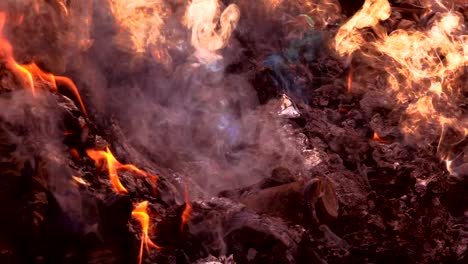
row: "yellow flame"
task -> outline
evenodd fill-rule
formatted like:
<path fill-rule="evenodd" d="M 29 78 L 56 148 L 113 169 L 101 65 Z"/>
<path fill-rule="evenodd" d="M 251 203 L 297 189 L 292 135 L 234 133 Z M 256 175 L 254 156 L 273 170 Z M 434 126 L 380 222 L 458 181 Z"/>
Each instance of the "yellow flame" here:
<path fill-rule="evenodd" d="M 465 135 L 468 128 L 468 118 L 462 116 L 462 112 L 456 99 L 462 96 L 461 84 L 457 86 L 457 79 L 466 67 L 468 60 L 468 53 L 467 36 L 462 33 L 463 25 L 463 19 L 461 14 L 446 9 L 443 13 L 438 13 L 432 25 L 425 30 L 415 29 L 406 30 L 398 29 L 387 35 L 378 22 L 389 17 L 391 10 L 388 0 L 367 0 L 360 11 L 340 28 L 335 38 L 334 47 L 340 56 L 348 56 L 359 50 L 372 64 L 377 64 L 383 68 L 387 75 L 388 86 L 399 102 L 406 106 L 406 115 L 401 124 L 402 131 L 408 135 L 423 138 L 427 136 L 425 129 L 430 128 L 440 132 L 445 127 L 449 127 Z M 373 41 L 366 41 L 361 30 L 365 27 L 372 27 L 378 38 Z"/>
<path fill-rule="evenodd" d="M 335 37 L 335 49 L 338 51 L 339 55 L 349 55 L 360 48 L 366 42 L 358 30 L 367 27 L 375 27 L 381 20 L 385 20 L 389 18 L 391 11 L 391 7 L 387 0 L 367 0 L 359 11 L 347 22 L 340 28 Z"/>
<path fill-rule="evenodd" d="M 215 53 L 226 46 L 231 35 L 237 24 L 240 17 L 240 11 L 236 4 L 231 4 L 228 6 L 221 12 L 221 6 L 218 0 L 193 0 L 188 7 L 185 14 L 185 23 L 192 32 L 191 43 L 197 51 L 198 58 L 203 62 L 209 63 L 220 57 Z"/>
<path fill-rule="evenodd" d="M 126 47 L 136 52 L 144 52 L 149 47 L 157 46 L 165 41 L 165 39 L 161 31 L 168 11 L 165 6 L 165 2 L 161 0 L 109 0 L 112 12 L 118 23 L 123 29 L 117 37 L 117 41 L 124 47 Z M 125 36 L 130 36 L 128 41 Z"/>

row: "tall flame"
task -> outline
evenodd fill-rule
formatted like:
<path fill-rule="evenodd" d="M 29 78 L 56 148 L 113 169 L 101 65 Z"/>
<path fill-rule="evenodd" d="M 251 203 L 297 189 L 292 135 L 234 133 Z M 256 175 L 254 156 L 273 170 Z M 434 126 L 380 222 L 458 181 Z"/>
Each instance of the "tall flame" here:
<path fill-rule="evenodd" d="M 86 152 L 89 157 L 95 161 L 98 166 L 101 162 L 105 160 L 107 164 L 108 173 L 110 178 L 113 189 L 118 193 L 124 194 L 129 192 L 122 184 L 119 179 L 118 175 L 117 170 L 124 170 L 133 172 L 143 176 L 148 177 L 155 183 L 157 179 L 157 176 L 148 173 L 142 170 L 131 164 L 121 164 L 114 156 L 111 152 L 108 146 L 105 151 L 97 150 L 87 150 Z"/>
<path fill-rule="evenodd" d="M 339 29 L 335 37 L 334 47 L 340 56 L 349 56 L 358 50 L 374 64 L 380 63 L 387 75 L 389 92 L 396 95 L 398 102 L 406 107 L 406 115 L 401 122 L 401 129 L 407 135 L 423 140 L 428 137 L 427 129 L 431 129 L 439 132 L 446 128 L 453 129 L 465 137 L 468 133 L 468 120 L 459 105 L 459 101 L 463 96 L 462 85 L 457 85 L 457 78 L 461 75 L 468 62 L 468 52 L 467 37 L 463 32 L 463 19 L 461 14 L 452 11 L 437 3 L 443 12 L 436 15 L 433 24 L 425 30 L 412 29 L 408 30 L 398 29 L 388 35 L 378 23 L 390 17 L 391 7 L 387 0 L 367 0 L 360 11 Z M 364 36 L 359 30 L 365 27 L 371 27 L 378 38 L 373 41 L 365 41 Z M 439 153 L 445 160 L 448 153 Z"/>
<path fill-rule="evenodd" d="M 141 264 L 142 262 L 143 249 L 145 245 L 147 251 L 149 252 L 150 248 L 150 246 L 159 249 L 160 247 L 158 246 L 150 239 L 148 231 L 149 229 L 149 224 L 150 218 L 147 212 L 148 201 L 144 201 L 140 203 L 139 203 L 134 206 L 134 210 L 132 212 L 132 217 L 139 221 L 142 229 L 141 240 L 141 244 L 139 254 L 139 263 Z"/>
<path fill-rule="evenodd" d="M 13 55 L 13 48 L 8 40 L 0 33 L 0 50 L 8 68 L 9 68 L 15 73 L 20 76 L 22 81 L 29 87 L 34 95 L 35 95 L 37 83 L 35 82 L 35 78 L 38 78 L 43 81 L 47 82 L 52 85 L 52 90 L 58 91 L 58 85 L 62 85 L 68 88 L 72 92 L 74 96 L 77 100 L 80 108 L 84 115 L 87 116 L 87 113 L 80 95 L 78 90 L 76 86 L 72 80 L 66 77 L 60 76 L 56 76 L 50 73 L 43 72 L 35 63 L 26 64 L 24 65 L 17 63 Z M 6 21 L 6 17 L 5 13 L 0 13 L 0 32 L 2 32 Z"/>
<path fill-rule="evenodd" d="M 192 216 L 191 213 L 192 207 L 189 198 L 187 187 L 185 187 L 184 192 L 185 203 L 185 207 L 181 217 L 181 231 L 183 231 L 185 226 Z"/>

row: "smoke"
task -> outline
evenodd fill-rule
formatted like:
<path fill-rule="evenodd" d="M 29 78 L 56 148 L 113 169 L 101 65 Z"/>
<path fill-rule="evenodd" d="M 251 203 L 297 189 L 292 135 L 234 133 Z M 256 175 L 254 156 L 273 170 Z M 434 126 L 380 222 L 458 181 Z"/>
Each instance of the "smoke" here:
<path fill-rule="evenodd" d="M 56 201 L 60 208 L 60 212 L 54 212 L 56 217 L 60 217 L 66 221 L 55 219 L 47 219 L 51 221 L 58 220 L 64 225 L 56 228 L 64 228 L 69 232 L 86 232 L 87 227 L 96 221 L 89 215 L 93 208 L 83 205 L 86 199 L 73 183 L 72 176 L 78 174 L 68 165 L 68 150 L 62 142 L 64 127 L 64 116 L 71 114 L 66 111 L 78 111 L 72 101 L 59 95 L 48 94 L 44 95 L 39 93 L 34 97 L 28 89 L 19 89 L 14 91 L 4 92 L 0 98 L 2 109 L 0 113 L 0 134 L 2 149 L 0 161 L 3 165 L 1 175 L 6 181 L 14 182 L 13 177 L 25 182 L 20 189 L 30 196 L 32 191 L 36 195 L 47 193 L 54 195 L 47 198 L 34 197 L 32 200 L 34 204 L 44 199 L 51 207 Z M 4 84 L 8 83 L 9 88 L 15 87 L 13 78 L 2 78 Z M 50 215 L 38 215 L 37 218 L 50 217 Z M 37 221 L 32 218 L 27 221 Z M 3 170 L 6 166 L 10 170 Z"/>
<path fill-rule="evenodd" d="M 251 184 L 268 175 L 276 166 L 286 166 L 297 172 L 303 170 L 302 143 L 298 143 L 295 129 L 278 115 L 281 97 L 261 105 L 251 81 L 258 67 L 269 67 L 268 56 L 282 56 L 291 39 L 300 37 L 314 24 L 323 26 L 338 20 L 336 16 L 328 15 L 314 22 L 310 17 L 298 15 L 315 13 L 332 14 L 321 9 L 339 11 L 339 5 L 333 1 L 299 1 L 293 4 L 288 1 L 262 2 L 205 0 L 183 1 L 116 0 L 102 1 L 40 1 L 19 1 L 6 1 L 1 8 L 9 10 L 8 38 L 12 40 L 16 57 L 26 61 L 32 60 L 51 72 L 71 77 L 77 84 L 92 118 L 100 129 L 111 137 L 110 127 L 116 125 L 122 129 L 124 139 L 110 137 L 109 141 L 116 147 L 120 140 L 128 141 L 145 155 L 148 160 L 182 173 L 194 180 L 208 193 Z M 291 93 L 294 100 L 300 99 L 301 91 L 292 89 L 289 83 L 283 82 L 280 92 Z M 321 38 L 314 35 L 308 45 L 320 47 Z M 306 83 L 299 89 L 308 89 Z M 279 76 L 285 80 L 291 76 Z M 146 162 L 131 160 L 137 164 Z M 278 75 L 286 74 L 279 70 Z"/>
<path fill-rule="evenodd" d="M 233 4 L 225 6 L 216 1 L 193 1 L 191 5 L 181 5 L 172 10 L 173 16 L 166 20 L 160 32 L 172 31 L 179 39 L 160 38 L 167 41 L 158 50 L 170 57 L 171 66 L 157 60 L 151 61 L 152 46 L 148 48 L 144 62 L 125 66 L 126 77 L 112 83 L 105 93 L 116 105 L 111 106 L 127 137 L 159 163 L 181 172 L 195 180 L 206 192 L 213 193 L 226 188 L 231 188 L 251 184 L 268 175 L 275 166 L 301 167 L 300 149 L 296 147 L 290 139 L 292 132 L 284 128 L 284 123 L 276 114 L 279 106 L 274 104 L 260 106 L 253 88 L 249 83 L 246 73 L 235 74 L 226 72 L 226 67 L 241 56 L 238 45 L 232 38 L 232 34 L 242 16 L 238 6 Z"/>

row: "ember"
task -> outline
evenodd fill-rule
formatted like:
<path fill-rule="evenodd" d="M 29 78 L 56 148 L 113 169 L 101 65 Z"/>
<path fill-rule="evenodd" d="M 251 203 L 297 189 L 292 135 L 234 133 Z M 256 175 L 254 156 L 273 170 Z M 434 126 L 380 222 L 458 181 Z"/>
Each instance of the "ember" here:
<path fill-rule="evenodd" d="M 0 219 L 0 263 L 24 264 L 35 263 L 288 263 L 467 263 L 468 256 L 468 193 L 467 32 L 468 6 L 465 1 L 311 0 L 231 0 L 193 0 L 189 1 L 143 0 L 72 1 L 5 0 L 0 5 L 0 209 L 9 215 Z"/>

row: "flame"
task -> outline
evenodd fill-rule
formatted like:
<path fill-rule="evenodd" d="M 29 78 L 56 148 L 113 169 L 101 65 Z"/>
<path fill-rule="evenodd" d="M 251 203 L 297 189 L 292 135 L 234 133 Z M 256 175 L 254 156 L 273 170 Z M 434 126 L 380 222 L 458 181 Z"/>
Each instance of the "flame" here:
<path fill-rule="evenodd" d="M 186 186 L 184 190 L 185 204 L 185 208 L 182 214 L 181 219 L 182 219 L 181 226 L 181 231 L 183 231 L 186 224 L 187 224 L 188 220 L 190 220 L 192 216 L 191 212 L 192 208 L 189 198 L 188 193 Z"/>
<path fill-rule="evenodd" d="M 82 185 L 88 186 L 90 185 L 87 181 L 80 177 L 76 176 L 72 176 L 72 178 L 74 181 L 75 182 Z"/>
<path fill-rule="evenodd" d="M 74 160 L 78 160 L 80 159 L 80 155 L 77 149 L 73 148 L 70 148 L 70 153 L 72 156 Z"/>
<path fill-rule="evenodd" d="M 361 34 L 359 34 L 358 30 L 366 27 L 374 27 L 382 20 L 389 18 L 391 11 L 390 5 L 387 0 L 366 0 L 362 8 L 347 22 L 340 28 L 335 37 L 335 48 L 341 56 L 348 55 L 361 48 L 365 41 Z"/>
<path fill-rule="evenodd" d="M 128 47 L 128 42 L 126 39 L 128 33 L 130 40 L 130 49 L 139 53 L 146 51 L 147 47 L 157 46 L 160 44 L 164 43 L 165 39 L 162 33 L 162 28 L 164 24 L 164 21 L 167 16 L 168 12 L 164 1 L 160 0 L 108 0 L 113 14 L 120 26 L 124 29 L 118 37 L 117 41 L 124 47 Z"/>
<path fill-rule="evenodd" d="M 127 189 L 123 186 L 119 179 L 118 175 L 117 170 L 124 170 L 133 172 L 143 176 L 149 177 L 155 184 L 157 180 L 157 176 L 148 173 L 142 170 L 131 164 L 121 164 L 113 155 L 108 147 L 107 147 L 105 151 L 95 150 L 87 150 L 86 152 L 89 157 L 95 161 L 98 166 L 104 160 L 106 160 L 107 164 L 108 171 L 112 186 L 115 191 L 122 194 L 128 193 Z"/>
<path fill-rule="evenodd" d="M 54 91 L 58 91 L 58 84 L 66 87 L 72 92 L 74 96 L 77 100 L 80 108 L 84 115 L 87 116 L 87 113 L 80 95 L 78 90 L 76 86 L 72 80 L 66 77 L 60 76 L 56 76 L 52 74 L 44 72 L 34 63 L 26 64 L 24 65 L 17 63 L 13 55 L 13 48 L 8 40 L 0 33 L 0 50 L 6 62 L 6 66 L 9 68 L 15 73 L 20 76 L 22 81 L 29 87 L 35 96 L 36 90 L 36 86 L 37 84 L 34 79 L 37 78 L 43 81 L 47 82 L 51 84 Z M 6 21 L 6 16 L 4 13 L 0 13 L 0 32 L 2 32 Z"/>
<path fill-rule="evenodd" d="M 406 108 L 406 113 L 401 122 L 401 129 L 407 136 L 418 139 L 422 143 L 427 144 L 429 134 L 427 130 L 436 131 L 438 135 L 445 128 L 451 128 L 466 137 L 468 129 L 468 118 L 463 115 L 463 110 L 460 106 L 460 101 L 463 97 L 463 85 L 458 85 L 458 79 L 463 73 L 468 61 L 468 52 L 467 37 L 463 32 L 463 19 L 461 14 L 447 9 L 439 3 L 442 12 L 437 13 L 433 22 L 427 29 L 397 29 L 389 34 L 377 23 L 390 17 L 391 7 L 387 0 L 367 0 L 362 8 L 346 23 L 339 30 L 335 37 L 334 47 L 339 55 L 344 56 L 349 60 L 350 55 L 359 50 L 371 64 L 381 63 L 383 69 L 387 75 L 388 92 L 395 95 L 398 102 Z M 359 31 L 365 27 L 372 27 L 377 38 L 370 41 L 365 41 L 363 33 Z M 446 157 L 446 152 L 441 154 Z"/>
<path fill-rule="evenodd" d="M 353 73 L 353 69 L 351 65 L 348 72 L 347 81 L 347 90 L 348 94 L 350 94 L 352 89 L 352 85 Z"/>
<path fill-rule="evenodd" d="M 386 141 L 379 136 L 377 132 L 374 132 L 373 136 L 373 140 L 375 140 L 381 143 L 385 143 Z"/>
<path fill-rule="evenodd" d="M 185 14 L 185 23 L 192 32 L 191 42 L 197 51 L 196 55 L 203 63 L 210 63 L 219 59 L 219 55 L 215 52 L 225 47 L 233 31 L 236 27 L 240 16 L 240 11 L 237 5 L 233 4 L 228 5 L 221 13 L 221 6 L 218 0 L 193 0 L 188 7 Z"/>
<path fill-rule="evenodd" d="M 139 203 L 134 206 L 134 210 L 132 212 L 132 217 L 139 221 L 142 229 L 141 240 L 141 244 L 139 254 L 139 263 L 141 264 L 142 263 L 142 259 L 144 244 L 148 253 L 149 251 L 150 246 L 159 249 L 160 247 L 155 244 L 150 238 L 148 233 L 149 227 L 149 222 L 150 218 L 147 212 L 148 201 L 144 201 L 140 203 Z"/>

